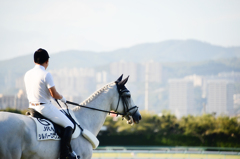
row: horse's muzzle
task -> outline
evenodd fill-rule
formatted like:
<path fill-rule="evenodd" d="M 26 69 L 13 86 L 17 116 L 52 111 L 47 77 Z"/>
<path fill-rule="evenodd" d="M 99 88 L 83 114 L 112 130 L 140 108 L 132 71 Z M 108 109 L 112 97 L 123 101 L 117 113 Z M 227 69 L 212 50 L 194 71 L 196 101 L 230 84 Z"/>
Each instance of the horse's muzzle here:
<path fill-rule="evenodd" d="M 138 110 L 137 112 L 132 115 L 132 117 L 134 121 L 135 124 L 138 124 L 142 117 L 141 116 Z"/>

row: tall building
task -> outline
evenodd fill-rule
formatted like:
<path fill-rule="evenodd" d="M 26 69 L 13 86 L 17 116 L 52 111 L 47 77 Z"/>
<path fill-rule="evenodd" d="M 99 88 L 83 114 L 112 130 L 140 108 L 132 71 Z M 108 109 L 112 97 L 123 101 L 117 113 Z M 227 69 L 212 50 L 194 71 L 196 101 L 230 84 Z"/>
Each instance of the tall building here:
<path fill-rule="evenodd" d="M 148 81 L 151 82 L 156 82 L 161 83 L 162 81 L 162 67 L 160 63 L 156 62 L 155 63 L 152 59 L 151 61 L 145 63 L 145 74 L 148 74 Z"/>
<path fill-rule="evenodd" d="M 193 114 L 193 116 L 196 112 L 197 111 L 194 104 L 194 90 L 193 81 L 185 79 L 171 79 L 167 82 L 169 82 L 169 108 L 171 112 L 172 113 L 176 115 L 179 118 L 183 116 L 187 116 L 189 114 Z"/>
<path fill-rule="evenodd" d="M 233 98 L 234 102 L 234 109 L 236 109 L 240 108 L 240 94 L 234 94 Z"/>
<path fill-rule="evenodd" d="M 108 81 L 108 73 L 105 71 L 100 71 L 102 72 L 97 72 L 96 75 L 96 82 L 99 83 L 107 83 Z"/>
<path fill-rule="evenodd" d="M 194 81 L 193 82 L 194 87 L 202 87 L 203 83 L 203 77 L 195 74 L 193 75 L 185 76 L 184 79 L 190 80 Z"/>
<path fill-rule="evenodd" d="M 115 79 L 121 75 L 121 74 L 125 74 L 123 75 L 126 76 L 130 75 L 131 80 L 128 82 L 135 82 L 139 80 L 139 75 L 141 74 L 140 69 L 138 65 L 138 64 L 131 62 L 120 61 L 118 62 L 114 62 L 110 64 L 110 74 L 114 76 L 114 80 Z"/>
<path fill-rule="evenodd" d="M 54 82 L 58 91 L 62 93 L 65 96 L 78 96 L 80 95 L 87 96 L 94 92 L 96 89 L 96 83 L 95 70 L 90 68 L 74 68 L 70 69 L 64 68 L 66 69 L 52 70 L 48 71 L 52 74 Z"/>
<path fill-rule="evenodd" d="M 0 109 L 5 109 L 9 107 L 12 108 L 16 107 L 15 106 L 15 100 L 16 102 L 15 97 L 16 96 L 11 95 L 10 97 L 10 95 L 6 95 L 0 94 Z"/>
<path fill-rule="evenodd" d="M 24 76 L 23 76 L 16 78 L 15 83 L 15 88 L 20 89 L 25 89 L 24 78 Z"/>
<path fill-rule="evenodd" d="M 29 101 L 28 101 L 26 93 L 21 89 L 20 89 L 17 95 L 16 97 L 15 95 L 15 108 L 19 110 L 23 110 L 28 108 L 29 106 Z"/>
<path fill-rule="evenodd" d="M 209 113 L 213 113 L 217 115 L 231 115 L 231 114 L 233 110 L 233 104 L 234 86 L 232 82 L 225 80 L 209 80 L 207 83 L 207 101 L 206 112 Z"/>
<path fill-rule="evenodd" d="M 19 90 L 18 94 L 16 95 L 6 95 L 0 94 L 0 109 L 13 108 L 20 110 L 23 110 L 28 108 L 29 104 L 28 100 L 26 96 L 23 91 L 24 90 Z"/>
<path fill-rule="evenodd" d="M 150 99 L 149 97 L 149 92 L 152 92 L 152 88 L 153 89 L 150 85 L 150 83 L 162 83 L 162 67 L 160 63 L 156 62 L 155 63 L 152 59 L 151 61 L 149 61 L 143 64 L 144 72 L 143 71 L 144 75 L 145 89 L 145 109 L 146 111 L 149 110 L 149 103 L 151 103 L 152 102 L 148 100 Z M 155 89 L 156 91 L 156 88 Z"/>
<path fill-rule="evenodd" d="M 109 82 L 109 74 L 105 71 L 100 71 L 102 72 L 97 72 L 96 75 L 96 80 L 97 84 L 96 89 L 99 89 L 105 85 Z"/>

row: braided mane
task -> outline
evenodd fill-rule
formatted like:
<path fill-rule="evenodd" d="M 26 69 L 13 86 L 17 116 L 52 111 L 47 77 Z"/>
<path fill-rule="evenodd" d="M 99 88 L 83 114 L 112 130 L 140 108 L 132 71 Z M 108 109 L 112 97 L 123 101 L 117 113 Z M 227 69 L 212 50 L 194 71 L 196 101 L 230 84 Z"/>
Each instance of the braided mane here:
<path fill-rule="evenodd" d="M 79 105 L 86 105 L 96 98 L 97 97 L 103 92 L 108 90 L 109 88 L 113 88 L 112 87 L 115 83 L 116 82 L 112 82 L 104 86 L 98 90 L 96 91 L 85 100 Z M 76 110 L 80 109 L 80 107 L 75 107 L 74 110 Z"/>

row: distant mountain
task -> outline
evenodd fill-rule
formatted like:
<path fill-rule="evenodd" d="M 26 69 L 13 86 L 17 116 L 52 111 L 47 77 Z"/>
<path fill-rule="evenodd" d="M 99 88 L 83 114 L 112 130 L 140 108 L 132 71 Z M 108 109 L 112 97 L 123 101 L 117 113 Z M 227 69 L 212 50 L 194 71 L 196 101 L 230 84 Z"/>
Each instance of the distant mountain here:
<path fill-rule="evenodd" d="M 111 52 L 115 58 L 115 59 L 123 57 L 127 60 L 139 62 L 139 61 L 143 62 L 144 61 L 153 59 L 153 60 L 161 62 L 196 62 L 210 60 L 215 60 L 221 58 L 223 58 L 240 57 L 240 47 L 225 48 L 223 47 L 211 45 L 211 44 L 198 41 L 194 40 L 169 40 L 171 41 L 166 41 L 159 43 L 153 43 L 137 45 L 130 48 L 122 49 Z"/>
<path fill-rule="evenodd" d="M 239 58 L 240 56 L 240 47 L 230 47 L 228 48 L 219 46 L 211 45 L 211 44 L 194 40 L 170 40 L 166 41 L 157 43 L 151 43 L 141 44 L 128 48 L 119 49 L 114 51 L 106 52 L 99 52 L 81 51 L 73 50 L 65 51 L 53 54 L 50 53 L 50 64 L 48 69 L 70 68 L 77 67 L 75 68 L 84 67 L 97 67 L 121 60 L 135 62 L 139 63 L 151 60 L 158 62 L 179 63 L 185 62 L 189 63 L 195 62 L 208 61 L 220 59 Z M 31 55 L 23 56 L 4 61 L 0 61 L 0 87 L 4 85 L 5 88 L 7 83 L 14 84 L 15 81 L 7 81 L 10 79 L 15 79 L 24 74 L 28 70 L 34 66 L 33 59 L 33 54 Z M 199 65 L 197 70 L 201 70 L 201 65 Z M 221 64 L 222 69 L 226 64 Z M 228 70 L 232 70 L 232 67 L 229 67 Z M 217 67 L 216 63 L 214 67 Z M 204 68 L 203 72 L 206 70 Z M 182 65 L 179 65 L 177 68 Z"/>
<path fill-rule="evenodd" d="M 100 53 L 85 51 L 79 51 L 73 50 L 65 51 L 53 54 L 50 53 L 50 60 L 51 62 L 50 67 L 54 68 L 71 67 L 92 67 L 100 65 L 108 64 L 108 63 L 121 60 L 135 62 L 142 62 L 152 60 L 159 62 L 195 62 L 225 58 L 240 57 L 240 47 L 231 47 L 227 48 L 219 46 L 211 45 L 211 44 L 194 40 L 171 40 L 158 43 L 154 43 L 140 44 L 129 48 L 119 49 L 114 51 L 108 52 L 100 52 Z M 18 66 L 23 66 L 22 64 L 26 65 L 26 67 L 33 64 L 32 61 L 32 55 L 28 55 L 4 61 L 0 61 L 0 66 L 4 65 L 8 68 Z"/>
<path fill-rule="evenodd" d="M 57 68 L 65 66 L 66 67 L 92 67 L 107 64 L 111 62 L 123 60 L 125 61 L 138 62 L 143 62 L 147 61 L 152 60 L 159 62 L 196 62 L 210 60 L 214 60 L 224 58 L 240 57 L 240 47 L 232 47 L 228 48 L 217 46 L 202 42 L 194 40 L 169 40 L 171 41 L 166 41 L 158 43 L 150 43 L 137 45 L 132 47 L 128 48 L 121 49 L 109 52 L 100 52 L 100 53 L 81 51 L 69 51 L 61 52 L 52 55 L 52 60 L 53 66 Z"/>

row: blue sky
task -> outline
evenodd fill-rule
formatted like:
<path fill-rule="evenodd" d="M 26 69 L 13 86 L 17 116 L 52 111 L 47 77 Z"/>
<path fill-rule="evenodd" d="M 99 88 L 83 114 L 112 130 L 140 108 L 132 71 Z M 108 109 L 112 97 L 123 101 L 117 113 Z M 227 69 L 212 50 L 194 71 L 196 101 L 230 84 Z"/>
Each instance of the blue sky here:
<path fill-rule="evenodd" d="M 50 54 L 68 50 L 86 50 L 99 52 L 115 50 L 116 49 L 130 47 L 137 44 L 145 43 L 158 42 L 175 39 L 181 40 L 192 39 L 198 40 L 225 47 L 240 46 L 240 0 L 40 0 L 0 0 L 0 60 L 8 59 L 32 53 L 40 47 L 45 48 Z"/>

